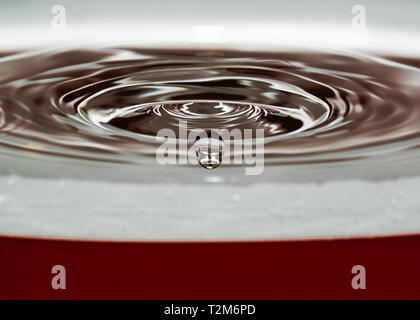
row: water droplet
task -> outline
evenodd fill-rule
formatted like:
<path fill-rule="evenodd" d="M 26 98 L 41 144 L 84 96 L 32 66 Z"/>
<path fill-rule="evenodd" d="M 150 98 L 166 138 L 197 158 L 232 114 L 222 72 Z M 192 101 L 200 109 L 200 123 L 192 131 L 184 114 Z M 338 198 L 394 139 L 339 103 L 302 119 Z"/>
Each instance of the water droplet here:
<path fill-rule="evenodd" d="M 213 169 L 217 167 L 221 164 L 223 155 L 224 144 L 221 139 L 209 138 L 201 138 L 196 141 L 194 145 L 198 162 L 203 167 L 207 169 Z"/>

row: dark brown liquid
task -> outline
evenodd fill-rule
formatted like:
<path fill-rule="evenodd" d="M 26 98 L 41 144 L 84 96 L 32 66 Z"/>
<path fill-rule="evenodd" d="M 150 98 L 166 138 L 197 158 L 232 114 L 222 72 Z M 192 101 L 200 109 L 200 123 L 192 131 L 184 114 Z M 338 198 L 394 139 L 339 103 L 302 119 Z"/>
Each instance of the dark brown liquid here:
<path fill-rule="evenodd" d="M 157 144 L 153 139 L 159 129 L 168 128 L 177 131 L 180 120 L 188 121 L 188 129 L 263 129 L 266 137 L 265 154 L 266 164 L 281 164 L 326 162 L 364 158 L 417 148 L 420 143 L 420 77 L 419 60 L 398 58 L 387 59 L 332 52 L 254 52 L 199 50 L 158 50 L 130 48 L 106 48 L 94 50 L 72 50 L 56 52 L 5 54 L 0 61 L 0 144 L 3 150 L 27 151 L 73 158 L 135 163 L 142 157 L 154 157 Z"/>

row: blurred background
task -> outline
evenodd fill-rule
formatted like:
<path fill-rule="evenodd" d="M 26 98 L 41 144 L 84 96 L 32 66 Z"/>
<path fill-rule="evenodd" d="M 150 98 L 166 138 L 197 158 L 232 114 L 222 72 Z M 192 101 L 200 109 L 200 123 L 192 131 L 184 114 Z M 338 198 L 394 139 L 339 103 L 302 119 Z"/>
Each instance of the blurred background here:
<path fill-rule="evenodd" d="M 54 0 L 36 1 L 19 1 L 3 2 L 0 6 L 0 46 L 8 48 L 35 47 L 47 45 L 59 45 L 70 42 L 87 44 L 102 43 L 134 43 L 145 46 L 191 46 L 210 45 L 220 47 L 245 46 L 249 47 L 262 46 L 266 49 L 290 44 L 326 46 L 362 49 L 368 51 L 395 52 L 409 54 L 417 54 L 420 50 L 418 40 L 420 25 L 418 14 L 420 10 L 420 2 L 415 0 L 395 1 L 387 1 L 373 0 L 358 2 L 346 0 L 340 1 L 321 1 L 299 0 L 294 1 L 272 0 L 229 2 L 220 0 L 210 1 L 197 0 L 163 1 L 97 1 L 58 1 Z M 52 19 L 58 14 L 57 5 L 65 9 L 65 27 L 57 29 L 52 28 Z M 366 22 L 364 28 L 355 28 L 353 24 L 355 16 L 360 14 L 360 6 L 364 11 Z"/>

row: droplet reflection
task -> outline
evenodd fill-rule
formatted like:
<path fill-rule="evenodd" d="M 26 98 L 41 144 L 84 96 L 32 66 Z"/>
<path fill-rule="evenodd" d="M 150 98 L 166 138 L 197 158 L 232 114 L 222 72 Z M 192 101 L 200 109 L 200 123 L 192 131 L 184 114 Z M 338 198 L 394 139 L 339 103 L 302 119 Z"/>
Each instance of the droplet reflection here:
<path fill-rule="evenodd" d="M 197 158 L 198 161 L 201 166 L 207 169 L 214 169 L 220 165 L 222 161 L 223 155 L 224 144 L 220 137 L 219 139 L 213 138 L 201 138 L 196 141 L 194 145 Z"/>

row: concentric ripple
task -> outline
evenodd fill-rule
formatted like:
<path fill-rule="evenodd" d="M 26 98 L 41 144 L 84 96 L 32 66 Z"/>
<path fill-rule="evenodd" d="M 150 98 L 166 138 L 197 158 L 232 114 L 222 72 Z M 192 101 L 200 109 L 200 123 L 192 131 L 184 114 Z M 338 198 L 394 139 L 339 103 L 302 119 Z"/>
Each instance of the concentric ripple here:
<path fill-rule="evenodd" d="M 413 63 L 351 53 L 325 52 L 315 50 L 303 52 L 261 52 L 194 50 L 158 50 L 130 48 L 99 48 L 101 49 L 32 52 L 4 55 L 0 59 L 0 135 L 1 153 L 27 151 L 74 158 L 136 163 L 147 157 L 153 157 L 158 146 L 155 137 L 159 129 L 166 128 L 177 131 L 183 120 L 187 125 L 187 130 L 200 129 L 263 129 L 265 138 L 265 159 L 274 164 L 345 160 L 372 156 L 418 147 L 420 143 L 420 69 Z"/>

